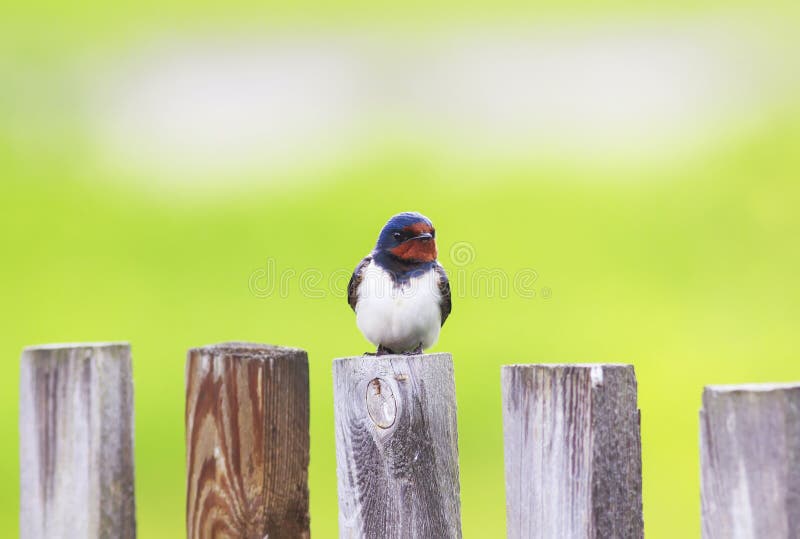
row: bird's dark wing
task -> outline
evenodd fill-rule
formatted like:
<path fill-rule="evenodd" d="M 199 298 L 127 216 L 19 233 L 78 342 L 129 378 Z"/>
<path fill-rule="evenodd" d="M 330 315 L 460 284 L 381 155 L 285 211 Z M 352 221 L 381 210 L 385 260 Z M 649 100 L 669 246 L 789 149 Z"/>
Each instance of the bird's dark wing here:
<path fill-rule="evenodd" d="M 441 296 L 440 308 L 441 316 L 441 325 L 443 326 L 452 309 L 451 292 L 448 278 L 444 269 L 441 265 L 437 264 L 434 266 L 438 276 L 438 285 Z"/>
<path fill-rule="evenodd" d="M 355 311 L 358 298 L 357 295 L 357 289 L 363 279 L 363 271 L 373 258 L 371 256 L 367 256 L 361 261 L 355 269 L 348 284 L 348 302 L 351 308 Z"/>

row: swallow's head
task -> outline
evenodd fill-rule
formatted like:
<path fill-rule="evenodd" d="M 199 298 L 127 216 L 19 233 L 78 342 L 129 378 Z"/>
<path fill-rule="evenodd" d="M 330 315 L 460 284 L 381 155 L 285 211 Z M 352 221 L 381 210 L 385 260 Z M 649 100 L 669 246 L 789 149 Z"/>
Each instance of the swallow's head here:
<path fill-rule="evenodd" d="M 383 251 L 404 262 L 413 263 L 431 262 L 437 259 L 437 250 L 435 240 L 435 230 L 430 220 L 418 212 L 405 212 L 393 216 L 382 229 L 375 247 L 376 251 Z"/>

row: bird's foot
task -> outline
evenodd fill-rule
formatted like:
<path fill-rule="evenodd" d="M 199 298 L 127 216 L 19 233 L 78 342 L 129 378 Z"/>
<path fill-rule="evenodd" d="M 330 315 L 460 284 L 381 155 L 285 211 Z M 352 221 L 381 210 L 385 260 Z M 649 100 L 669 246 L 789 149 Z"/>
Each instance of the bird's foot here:
<path fill-rule="evenodd" d="M 394 355 L 398 354 L 398 353 L 380 344 L 375 352 L 365 352 L 364 355 L 367 356 L 373 356 Z M 423 348 L 421 342 L 420 345 L 414 349 L 409 351 L 402 352 L 399 354 L 406 355 L 418 355 L 423 353 Z"/>
<path fill-rule="evenodd" d="M 396 353 L 392 350 L 382 345 L 379 345 L 374 355 L 378 356 L 394 354 Z"/>

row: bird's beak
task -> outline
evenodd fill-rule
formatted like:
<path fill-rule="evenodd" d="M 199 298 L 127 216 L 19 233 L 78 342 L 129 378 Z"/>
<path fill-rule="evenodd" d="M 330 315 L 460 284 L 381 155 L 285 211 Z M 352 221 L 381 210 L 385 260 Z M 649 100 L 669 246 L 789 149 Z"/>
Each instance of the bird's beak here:
<path fill-rule="evenodd" d="M 422 240 L 425 241 L 429 240 L 433 238 L 432 234 L 428 233 L 421 233 L 410 239 L 418 240 Z"/>

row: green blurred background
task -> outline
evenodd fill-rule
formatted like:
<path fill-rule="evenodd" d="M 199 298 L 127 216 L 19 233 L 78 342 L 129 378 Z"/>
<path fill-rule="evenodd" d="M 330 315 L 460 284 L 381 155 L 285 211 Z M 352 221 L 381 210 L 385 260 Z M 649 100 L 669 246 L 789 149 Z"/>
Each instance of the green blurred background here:
<path fill-rule="evenodd" d="M 499 366 L 519 362 L 632 362 L 637 370 L 642 418 L 645 528 L 649 538 L 699 537 L 698 412 L 703 384 L 799 380 L 798 327 L 800 320 L 800 46 L 797 2 L 677 2 L 667 9 L 631 2 L 488 2 L 388 5 L 346 1 L 293 4 L 242 2 L 28 2 L 8 1 L 0 25 L 0 353 L 5 359 L 0 377 L 0 528 L 12 537 L 18 530 L 18 357 L 24 345 L 54 342 L 128 340 L 133 345 L 136 413 L 136 486 L 139 535 L 147 539 L 184 536 L 183 368 L 186 348 L 226 340 L 246 340 L 302 347 L 309 351 L 311 374 L 311 520 L 314 537 L 336 537 L 337 513 L 330 360 L 368 350 L 343 295 L 348 273 L 371 247 L 384 220 L 397 211 L 420 210 L 436 223 L 442 261 L 454 281 L 454 310 L 435 349 L 454 353 L 457 380 L 463 527 L 467 539 L 505 536 Z M 512 281 L 519 273 L 537 278 L 522 291 Z M 266 273 L 287 283 L 269 295 Z M 299 275 L 322 275 L 312 291 Z"/>

